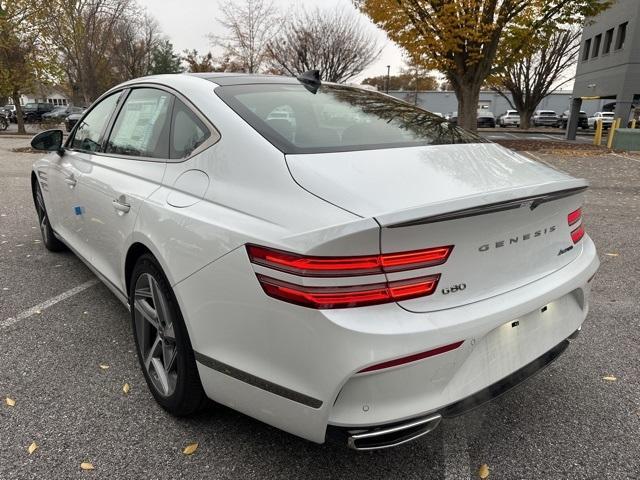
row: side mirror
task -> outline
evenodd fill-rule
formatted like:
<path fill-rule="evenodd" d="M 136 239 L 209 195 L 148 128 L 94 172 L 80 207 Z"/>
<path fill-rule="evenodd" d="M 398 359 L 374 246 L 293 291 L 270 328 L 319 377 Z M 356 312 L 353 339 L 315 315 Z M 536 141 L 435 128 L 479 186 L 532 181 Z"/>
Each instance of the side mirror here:
<path fill-rule="evenodd" d="M 62 130 L 57 129 L 55 130 L 47 130 L 36 135 L 31 142 L 31 147 L 36 150 L 50 152 L 57 152 L 61 157 L 64 152 L 62 148 L 63 138 L 63 134 Z"/>

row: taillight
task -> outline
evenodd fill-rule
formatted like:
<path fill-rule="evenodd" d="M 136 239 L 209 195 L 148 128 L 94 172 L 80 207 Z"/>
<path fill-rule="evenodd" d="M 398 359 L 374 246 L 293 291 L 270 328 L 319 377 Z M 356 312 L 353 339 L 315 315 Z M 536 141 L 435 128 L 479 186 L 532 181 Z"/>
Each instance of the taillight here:
<path fill-rule="evenodd" d="M 362 256 L 336 257 L 306 256 L 253 245 L 246 246 L 251 263 L 272 269 L 303 277 L 321 277 L 325 279 L 352 276 L 372 275 L 431 267 L 445 263 L 453 250 L 453 245 L 406 252 Z M 346 308 L 379 304 L 404 300 L 431 295 L 435 292 L 440 278 L 440 273 L 409 279 L 371 283 L 362 282 L 356 285 L 339 285 L 307 286 L 275 278 L 257 272 L 257 277 L 265 293 L 274 298 L 310 308 L 323 309 Z"/>
<path fill-rule="evenodd" d="M 578 243 L 583 237 L 585 233 L 584 227 L 585 226 L 581 225 L 579 227 L 571 232 L 571 237 L 573 241 L 574 244 Z"/>
<path fill-rule="evenodd" d="M 582 215 L 582 208 L 580 208 L 568 214 L 568 222 L 569 226 L 571 226 L 577 223 L 581 219 Z"/>
<path fill-rule="evenodd" d="M 582 221 L 582 208 L 580 208 L 568 214 L 568 225 L 571 226 L 575 225 L 580 222 L 579 226 L 571 231 L 571 237 L 574 244 L 578 243 L 583 237 L 585 233 L 584 227 L 584 223 Z"/>
<path fill-rule="evenodd" d="M 304 256 L 279 250 L 252 245 L 247 245 L 247 250 L 252 263 L 296 275 L 308 277 L 330 277 L 368 275 L 402 271 L 435 266 L 445 263 L 451 253 L 453 246 L 447 246 L 407 252 L 373 255 L 345 257 Z"/>
<path fill-rule="evenodd" d="M 302 306 L 319 309 L 326 309 L 345 308 L 378 304 L 409 299 L 432 294 L 436 289 L 440 275 L 435 275 L 408 280 L 354 286 L 324 287 L 306 287 L 258 274 L 258 279 L 266 293 L 272 297 Z"/>

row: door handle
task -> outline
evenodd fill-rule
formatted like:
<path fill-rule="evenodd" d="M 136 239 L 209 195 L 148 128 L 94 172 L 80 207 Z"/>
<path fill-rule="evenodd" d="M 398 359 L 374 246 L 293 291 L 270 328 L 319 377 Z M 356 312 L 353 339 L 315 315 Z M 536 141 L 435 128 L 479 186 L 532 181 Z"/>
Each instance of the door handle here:
<path fill-rule="evenodd" d="M 67 185 L 69 185 L 70 188 L 74 188 L 76 186 L 77 182 L 77 181 L 72 173 L 71 175 L 67 176 L 64 180 Z"/>
<path fill-rule="evenodd" d="M 123 201 L 117 200 L 113 200 L 112 203 L 116 211 L 124 213 L 128 213 L 129 212 L 131 207 L 130 204 L 126 203 Z"/>

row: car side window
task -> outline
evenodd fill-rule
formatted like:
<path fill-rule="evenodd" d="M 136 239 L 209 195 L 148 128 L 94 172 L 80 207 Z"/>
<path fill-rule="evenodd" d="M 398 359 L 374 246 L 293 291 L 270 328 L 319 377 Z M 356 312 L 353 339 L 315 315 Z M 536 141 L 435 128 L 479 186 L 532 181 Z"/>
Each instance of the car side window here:
<path fill-rule="evenodd" d="M 172 104 L 174 97 L 166 91 L 150 88 L 138 88 L 131 91 L 118 115 L 106 145 L 105 153 L 162 159 L 167 159 L 169 155 L 169 123 Z"/>
<path fill-rule="evenodd" d="M 117 92 L 105 98 L 92 109 L 82 120 L 76 129 L 72 140 L 70 143 L 70 148 L 84 151 L 93 152 L 98 151 L 101 146 L 101 139 L 103 131 L 111 116 L 117 104 L 122 92 Z"/>
<path fill-rule="evenodd" d="M 176 98 L 173 113 L 171 133 L 170 159 L 183 159 L 187 157 L 210 137 L 211 132 L 199 118 L 182 102 Z"/>

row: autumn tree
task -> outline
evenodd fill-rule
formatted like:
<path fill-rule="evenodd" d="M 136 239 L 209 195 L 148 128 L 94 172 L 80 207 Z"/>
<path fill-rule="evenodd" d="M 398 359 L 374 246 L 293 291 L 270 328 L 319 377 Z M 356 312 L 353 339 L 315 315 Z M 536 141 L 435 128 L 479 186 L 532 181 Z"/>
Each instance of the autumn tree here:
<path fill-rule="evenodd" d="M 585 17 L 594 15 L 607 8 L 612 0 L 374 0 L 353 0 L 354 4 L 406 51 L 414 64 L 441 71 L 452 86 L 458 100 L 458 124 L 475 131 L 480 89 L 491 74 L 504 67 L 495 63 L 499 51 L 510 52 L 500 57 L 506 61 L 517 61 L 530 46 L 529 39 L 540 31 L 549 29 L 561 24 L 572 24 L 582 22 Z"/>
<path fill-rule="evenodd" d="M 381 51 L 371 29 L 357 16 L 343 9 L 323 10 L 317 8 L 310 11 L 303 9 L 285 21 L 279 35 L 269 42 L 267 50 L 272 68 L 280 69 L 292 75 L 298 75 L 306 71 L 318 69 L 323 80 L 334 82 L 344 82 L 356 76 L 377 59 Z"/>
<path fill-rule="evenodd" d="M 433 90 L 437 89 L 438 83 L 434 76 L 426 74 L 416 74 L 409 71 L 403 71 L 398 75 L 389 76 L 388 83 L 389 81 L 388 90 L 402 90 L 406 91 L 413 90 Z M 368 77 L 363 80 L 362 84 L 375 86 L 378 90 L 383 91 L 387 89 L 387 75 L 381 75 L 374 77 Z"/>
<path fill-rule="evenodd" d="M 183 60 L 187 67 L 187 71 L 193 73 L 212 72 L 217 71 L 213 56 L 211 52 L 201 55 L 199 54 L 197 50 L 184 50 Z"/>
<path fill-rule="evenodd" d="M 245 73 L 259 73 L 266 61 L 267 44 L 277 32 L 281 21 L 272 0 L 245 0 L 239 1 L 225 0 L 220 5 L 221 16 L 217 19 L 226 31 L 223 35 L 210 34 L 210 38 L 213 44 L 220 46 L 224 49 L 223 60 L 226 59 L 227 65 Z"/>
<path fill-rule="evenodd" d="M 541 46 L 536 50 L 527 54 L 516 63 L 507 63 L 504 69 L 489 79 L 493 90 L 502 95 L 513 108 L 520 113 L 520 128 L 529 129 L 530 120 L 536 108 L 543 99 L 568 82 L 571 78 L 562 78 L 568 69 L 576 63 L 580 46 L 581 30 L 574 28 L 572 29 L 557 29 L 536 39 L 535 43 Z"/>
<path fill-rule="evenodd" d="M 29 91 L 34 91 L 41 86 L 57 81 L 59 73 L 56 60 L 56 52 L 43 27 L 46 23 L 48 12 L 45 4 L 37 0 L 12 0 L 4 5 L 0 1 L 0 95 L 5 95 L 10 97 L 15 105 L 19 133 L 25 133 L 22 109 L 20 103 L 20 95 Z"/>

